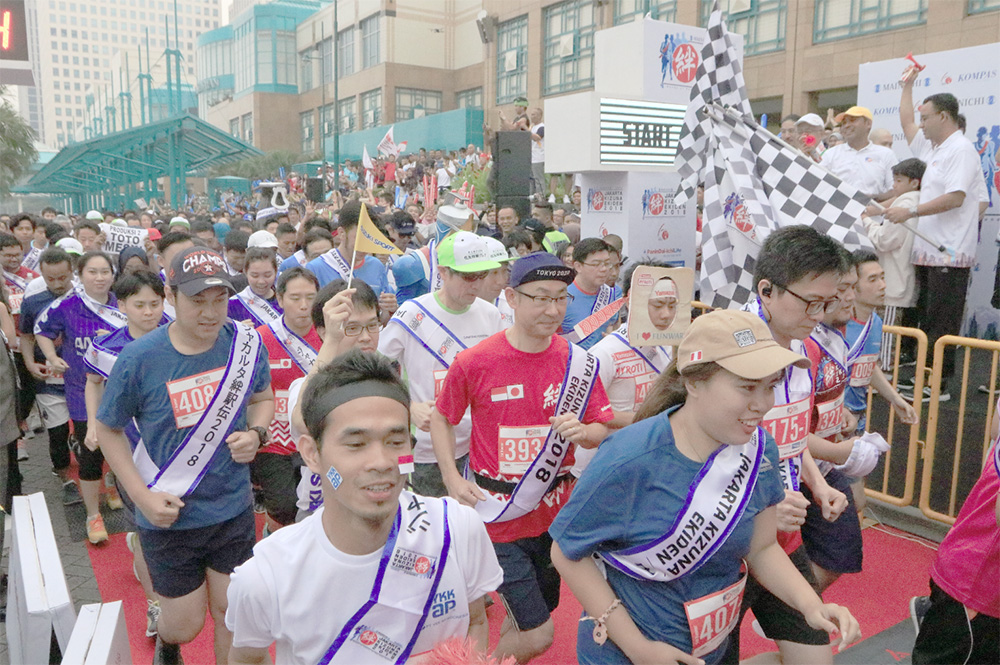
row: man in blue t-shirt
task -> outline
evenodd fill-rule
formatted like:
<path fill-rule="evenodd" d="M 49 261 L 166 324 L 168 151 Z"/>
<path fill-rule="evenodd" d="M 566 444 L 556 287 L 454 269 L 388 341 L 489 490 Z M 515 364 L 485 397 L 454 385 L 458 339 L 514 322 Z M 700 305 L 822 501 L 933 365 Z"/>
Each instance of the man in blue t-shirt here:
<path fill-rule="evenodd" d="M 354 251 L 362 204 L 356 201 L 350 201 L 342 207 L 338 217 L 339 223 L 338 246 L 308 262 L 305 267 L 317 276 L 321 287 L 337 279 L 347 280 L 350 274 L 351 261 L 355 256 Z M 395 311 L 395 298 L 389 286 L 386 266 L 375 257 L 359 252 L 353 273 L 354 277 L 367 283 L 380 297 L 380 303 L 383 309 L 387 308 L 386 299 L 382 295 L 391 296 L 392 304 L 391 310 Z"/>
<path fill-rule="evenodd" d="M 611 324 L 617 321 L 617 310 L 609 312 L 606 308 L 621 298 L 621 290 L 616 286 L 607 286 L 605 282 L 612 267 L 611 255 L 614 249 L 599 238 L 586 238 L 576 245 L 573 252 L 573 266 L 576 271 L 576 277 L 573 283 L 569 286 L 568 291 L 572 298 L 567 308 L 561 331 L 562 335 L 569 335 L 577 324 L 590 318 L 593 325 L 585 325 L 590 334 L 584 332 L 581 339 L 574 341 L 583 348 L 589 348 L 601 340 Z"/>
<path fill-rule="evenodd" d="M 178 653 L 177 645 L 192 641 L 202 630 L 207 605 L 215 621 L 216 662 L 226 662 L 232 638 L 223 623 L 230 572 L 252 555 L 255 534 L 249 464 L 268 439 L 268 427 L 275 411 L 267 353 L 255 331 L 227 319 L 227 306 L 233 287 L 222 256 L 206 247 L 190 247 L 173 258 L 167 275 L 177 319 L 168 326 L 161 327 L 124 347 L 111 373 L 97 416 L 97 436 L 106 458 L 137 509 L 138 532 L 155 592 L 162 597 L 158 630 L 167 659 Z M 123 430 L 134 419 L 142 439 L 134 454 Z"/>

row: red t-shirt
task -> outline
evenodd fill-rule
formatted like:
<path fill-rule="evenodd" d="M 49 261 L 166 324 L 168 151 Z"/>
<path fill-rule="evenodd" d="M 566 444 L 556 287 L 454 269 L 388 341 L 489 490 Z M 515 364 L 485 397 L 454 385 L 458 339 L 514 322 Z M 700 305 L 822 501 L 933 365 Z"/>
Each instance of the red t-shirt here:
<path fill-rule="evenodd" d="M 813 409 L 811 420 L 811 432 L 816 433 L 823 437 L 832 439 L 833 435 L 823 433 L 835 428 L 839 433 L 843 409 L 843 399 L 850 377 L 850 371 L 844 365 L 846 358 L 832 358 L 817 341 L 810 337 L 804 340 L 804 346 L 811 363 L 814 388 Z M 839 408 L 830 408 L 838 399 L 840 403 Z"/>
<path fill-rule="evenodd" d="M 24 291 L 16 282 L 4 278 L 4 282 L 8 290 L 8 298 L 10 306 L 10 311 L 15 323 L 15 329 L 19 329 L 19 320 L 20 308 Z M 22 265 L 13 274 L 22 279 L 26 285 L 40 275 Z"/>
<path fill-rule="evenodd" d="M 448 373 L 436 402 L 436 408 L 453 426 L 458 424 L 467 408 L 471 407 L 472 429 L 470 444 L 470 465 L 475 472 L 488 477 L 509 482 L 517 482 L 537 453 L 545 438 L 566 370 L 569 342 L 556 335 L 547 350 L 539 353 L 525 353 L 511 346 L 504 332 L 500 332 L 459 353 Z M 514 520 L 485 525 L 493 542 L 510 542 L 522 538 L 538 536 L 547 530 L 561 507 L 569 498 L 571 483 L 562 482 L 530 513 Z M 614 417 L 605 390 L 598 377 L 595 381 L 582 422 L 586 424 L 608 422 Z M 566 456 L 560 473 L 568 473 L 575 461 L 572 448 Z M 507 443 L 501 448 L 501 435 Z M 534 436 L 522 431 L 535 430 Z M 522 439 L 528 446 L 517 446 Z"/>
<path fill-rule="evenodd" d="M 297 452 L 296 446 L 291 437 L 288 408 L 288 388 L 293 381 L 305 375 L 292 359 L 267 325 L 262 325 L 257 330 L 268 352 L 270 365 L 271 383 L 275 401 L 275 414 L 269 428 L 270 442 L 259 452 L 287 455 Z M 309 333 L 303 338 L 315 351 L 322 346 L 322 340 L 316 332 L 315 327 L 311 327 Z"/>
<path fill-rule="evenodd" d="M 396 164 L 392 162 L 385 163 L 384 176 L 384 181 L 395 181 L 396 171 Z"/>

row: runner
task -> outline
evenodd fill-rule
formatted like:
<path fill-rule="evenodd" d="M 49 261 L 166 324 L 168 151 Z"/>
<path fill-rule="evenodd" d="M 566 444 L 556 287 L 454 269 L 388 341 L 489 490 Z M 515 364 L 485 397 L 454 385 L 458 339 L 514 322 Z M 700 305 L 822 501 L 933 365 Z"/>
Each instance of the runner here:
<path fill-rule="evenodd" d="M 87 374 L 85 393 L 88 422 L 87 435 L 84 444 L 91 450 L 98 450 L 96 415 L 105 387 L 105 382 L 119 354 L 126 344 L 156 329 L 164 320 L 163 313 L 164 287 L 157 275 L 148 271 L 140 271 L 135 273 L 122 276 L 115 282 L 113 290 L 121 311 L 127 316 L 127 325 L 94 340 L 84 357 Z M 147 618 L 146 637 L 154 637 L 157 633 L 157 623 L 160 612 L 159 601 L 153 591 L 148 569 L 139 540 L 133 531 L 126 536 L 129 547 L 133 552 L 133 568 L 147 598 Z M 132 446 L 138 445 L 139 433 L 131 422 L 124 430 Z M 135 506 L 127 494 L 122 493 L 121 499 L 135 522 Z"/>
<path fill-rule="evenodd" d="M 88 432 L 87 411 L 85 398 L 86 372 L 84 357 L 94 339 L 124 326 L 127 322 L 126 316 L 116 308 L 117 302 L 113 294 L 109 293 L 113 278 L 113 264 L 109 256 L 100 251 L 92 251 L 83 255 L 77 269 L 83 287 L 56 300 L 37 317 L 34 328 L 35 341 L 55 374 L 63 376 L 65 381 L 65 396 L 72 424 L 75 443 L 73 448 L 79 465 L 80 491 L 86 508 L 88 538 L 93 545 L 106 541 L 108 536 L 99 508 L 100 490 L 103 473 L 104 457 L 96 447 L 92 449 L 85 444 Z M 119 510 L 123 504 L 113 489 L 108 498 L 108 507 Z M 55 339 L 62 339 L 61 350 L 56 350 Z"/>
<path fill-rule="evenodd" d="M 451 234 L 463 228 L 468 222 L 473 211 L 465 205 L 464 201 L 455 199 L 452 203 L 440 206 L 437 210 L 436 223 L 434 229 L 435 237 L 428 245 L 396 259 L 393 264 L 392 270 L 398 289 L 397 294 L 400 303 L 419 296 L 438 290 L 441 286 L 440 272 L 437 266 L 436 246 Z"/>
<path fill-rule="evenodd" d="M 568 293 L 571 297 L 562 326 L 561 334 L 567 335 L 571 341 L 575 341 L 574 327 L 582 323 L 585 329 L 577 343 L 584 348 L 589 348 L 601 340 L 622 303 L 620 290 L 617 286 L 611 287 L 605 284 L 611 265 L 611 246 L 597 238 L 585 238 L 575 245 L 573 257 L 573 267 L 577 273 L 575 279 L 568 289 Z"/>
<path fill-rule="evenodd" d="M 271 386 L 275 396 L 275 414 L 270 426 L 270 441 L 257 455 L 251 466 L 251 480 L 262 489 L 262 502 L 270 519 L 267 534 L 277 528 L 294 522 L 296 517 L 296 488 L 299 480 L 297 446 L 290 430 L 288 403 L 288 389 L 293 381 L 305 375 L 312 368 L 322 341 L 313 324 L 311 313 L 318 286 L 315 276 L 302 267 L 293 267 L 282 273 L 277 283 L 277 304 L 283 312 L 282 316 L 257 329 L 268 352 L 271 372 Z"/>
<path fill-rule="evenodd" d="M 275 290 L 275 281 L 278 263 L 273 249 L 259 247 L 252 247 L 245 252 L 244 271 L 248 286 L 229 299 L 228 314 L 231 319 L 244 323 L 252 327 L 264 326 L 281 318 L 282 308 Z"/>
<path fill-rule="evenodd" d="M 312 472 L 323 475 L 324 506 L 302 523 L 281 530 L 256 546 L 252 558 L 233 573 L 226 621 L 234 636 L 230 663 L 268 662 L 270 645 L 276 643 L 276 662 L 297 664 L 410 662 L 449 637 L 471 637 L 485 654 L 489 643 L 484 596 L 498 585 L 503 577 L 478 514 L 453 500 L 424 497 L 403 490 L 405 468 L 411 459 L 408 394 L 388 360 L 355 350 L 318 371 L 303 396 L 302 411 L 309 434 L 300 440 L 302 454 Z M 331 590 L 336 590 L 336 602 L 331 603 Z"/>
<path fill-rule="evenodd" d="M 226 662 L 232 637 L 224 624 L 229 573 L 250 556 L 255 537 L 248 465 L 265 442 L 274 407 L 266 355 L 257 332 L 227 320 L 226 308 L 232 289 L 222 256 L 206 248 L 194 247 L 175 256 L 168 272 L 177 320 L 124 347 L 111 373 L 97 416 L 98 439 L 118 479 L 137 507 L 138 531 L 155 592 L 161 596 L 162 610 L 158 626 L 161 656 L 174 659 L 180 654 L 176 646 L 193 640 L 202 630 L 207 606 L 215 622 L 215 661 Z M 123 430 L 134 418 L 144 445 L 135 447 L 137 464 Z"/>
<path fill-rule="evenodd" d="M 479 297 L 487 302 L 494 304 L 500 312 L 503 328 L 508 330 L 513 324 L 513 311 L 506 299 L 505 290 L 509 281 L 511 257 L 501 241 L 491 237 L 483 236 L 487 245 L 490 259 L 499 263 L 500 267 L 493 269 L 480 286 Z"/>
<path fill-rule="evenodd" d="M 21 244 L 15 236 L 5 233 L 0 233 L 0 264 L 3 270 L 4 283 L 7 288 L 11 314 L 14 318 L 16 325 L 19 320 L 20 308 L 28 283 L 40 275 L 36 272 L 28 268 L 22 264 L 22 251 Z"/>
<path fill-rule="evenodd" d="M 307 269 L 316 274 L 321 287 L 338 278 L 347 280 L 351 272 L 350 262 L 355 255 L 354 250 L 362 203 L 355 201 L 350 201 L 341 208 L 338 217 L 339 223 L 338 246 L 306 264 Z M 376 257 L 358 252 L 353 273 L 354 278 L 364 281 L 379 295 L 385 293 L 390 297 L 386 267 Z"/>
<path fill-rule="evenodd" d="M 410 480 L 414 490 L 421 495 L 439 497 L 448 495 L 431 444 L 430 417 L 449 369 L 460 351 L 471 347 L 503 329 L 497 308 L 476 297 L 491 270 L 500 269 L 500 263 L 489 258 L 489 249 L 482 236 L 461 230 L 446 237 L 437 247 L 437 262 L 442 278 L 442 289 L 407 301 L 395 313 L 380 336 L 378 352 L 393 360 L 399 361 L 405 372 L 412 402 L 411 413 L 415 434 L 414 458 L 415 468 Z M 471 420 L 468 411 L 455 429 L 456 445 L 454 464 L 461 470 L 467 465 Z"/>
<path fill-rule="evenodd" d="M 559 603 L 560 577 L 551 566 L 549 525 L 570 494 L 573 479 L 569 471 L 575 459 L 569 443 L 588 448 L 596 447 L 608 433 L 604 423 L 613 418 L 605 391 L 598 378 L 596 358 L 556 334 L 563 319 L 574 272 L 549 253 L 535 253 L 514 262 L 506 295 L 515 312 L 514 326 L 459 354 L 447 375 L 431 417 L 431 437 L 449 495 L 468 505 L 475 506 L 485 521 L 505 575 L 499 591 L 508 613 L 495 654 L 501 658 L 513 654 L 522 664 L 545 652 L 553 642 L 552 612 Z M 456 457 L 456 429 L 471 406 L 470 462 L 464 477 L 449 463 Z"/>
<path fill-rule="evenodd" d="M 36 220 L 30 213 L 19 213 L 10 218 L 10 231 L 17 239 L 21 246 L 22 256 L 21 265 L 29 270 L 37 272 L 40 256 L 43 249 L 36 246 L 35 240 Z"/>
<path fill-rule="evenodd" d="M 787 366 L 808 367 L 807 359 L 776 344 L 765 323 L 752 314 L 722 310 L 697 317 L 678 348 L 678 359 L 655 385 L 634 424 L 602 445 L 569 502 L 552 523 L 553 561 L 585 609 L 576 640 L 579 663 L 719 663 L 726 652 L 727 634 L 737 626 L 747 571 L 804 614 L 809 625 L 820 631 L 840 632 L 846 644 L 860 637 L 857 623 L 846 608 L 824 604 L 775 541 L 777 504 L 783 500 L 777 447 L 759 424 L 774 402 L 774 386 L 780 384 Z"/>

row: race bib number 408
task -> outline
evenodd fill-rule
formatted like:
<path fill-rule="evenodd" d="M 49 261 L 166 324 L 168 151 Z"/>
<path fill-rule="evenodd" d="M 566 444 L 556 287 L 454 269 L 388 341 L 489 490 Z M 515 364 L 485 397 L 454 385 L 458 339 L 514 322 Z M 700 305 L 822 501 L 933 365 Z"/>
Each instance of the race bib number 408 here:
<path fill-rule="evenodd" d="M 550 431 L 550 427 L 546 425 L 523 427 L 503 426 L 499 427 L 499 470 L 501 474 L 524 474 L 531 463 L 537 456 Z"/>
<path fill-rule="evenodd" d="M 166 384 L 177 428 L 185 428 L 195 425 L 199 420 L 213 397 L 224 374 L 225 367 L 172 381 Z"/>

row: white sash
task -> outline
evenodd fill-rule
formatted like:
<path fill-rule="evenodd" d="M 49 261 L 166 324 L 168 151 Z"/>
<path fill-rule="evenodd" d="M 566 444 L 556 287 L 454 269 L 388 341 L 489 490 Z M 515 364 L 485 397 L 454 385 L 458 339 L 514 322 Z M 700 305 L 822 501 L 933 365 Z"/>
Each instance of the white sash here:
<path fill-rule="evenodd" d="M 862 354 L 873 328 L 873 322 L 876 314 L 872 312 L 858 336 L 854 342 L 849 348 L 846 357 L 848 367 L 852 366 L 854 363 Z"/>
<path fill-rule="evenodd" d="M 198 422 L 194 425 L 186 438 L 174 451 L 163 468 L 157 468 L 141 441 L 132 455 L 143 479 L 151 490 L 166 492 L 182 498 L 193 491 L 207 472 L 209 465 L 219 448 L 225 448 L 225 435 L 236 419 L 249 396 L 256 360 L 262 346 L 259 334 L 245 326 L 235 324 L 233 341 L 227 366 L 217 389 Z M 153 475 L 146 474 L 155 468 Z"/>
<path fill-rule="evenodd" d="M 612 335 L 626 347 L 632 351 L 642 359 L 656 374 L 660 374 L 664 368 L 658 366 L 645 354 L 638 348 L 631 345 L 627 339 L 627 328 L 624 327 Z M 657 346 L 653 349 L 659 352 L 652 357 L 659 358 L 663 358 L 669 362 L 669 353 L 663 346 Z M 626 333 L 623 336 L 622 332 Z"/>
<path fill-rule="evenodd" d="M 666 535 L 651 543 L 613 552 L 603 552 L 599 555 L 610 565 L 634 578 L 662 582 L 669 582 L 695 570 L 711 557 L 728 538 L 738 523 L 751 497 L 757 480 L 760 463 L 763 457 L 765 440 L 763 431 L 758 427 L 749 442 L 740 446 L 726 445 L 715 451 L 700 470 L 688 492 L 686 501 Z"/>
<path fill-rule="evenodd" d="M 114 329 L 118 329 L 127 325 L 128 321 L 126 315 L 114 307 L 106 304 L 99 303 L 91 297 L 82 288 L 78 290 L 78 296 L 86 307 L 93 313 Z"/>
<path fill-rule="evenodd" d="M 25 267 L 29 270 L 35 271 L 39 263 L 39 260 L 43 250 L 36 248 L 33 244 L 29 246 L 29 250 L 22 259 L 21 266 Z"/>
<path fill-rule="evenodd" d="M 340 277 L 346 280 L 351 273 L 350 266 L 344 258 L 340 254 L 338 248 L 334 248 L 320 256 L 323 261 L 340 275 Z"/>
<path fill-rule="evenodd" d="M 6 280 L 12 287 L 15 287 L 23 293 L 27 287 L 28 280 L 14 273 L 9 272 L 5 270 L 3 273 Z"/>
<path fill-rule="evenodd" d="M 308 261 L 304 250 L 301 249 L 294 252 L 293 256 L 296 260 L 300 266 L 305 266 Z"/>
<path fill-rule="evenodd" d="M 384 547 L 373 587 L 368 599 L 342 628 L 320 661 L 320 665 L 368 663 L 385 661 L 401 665 L 407 661 L 429 614 L 430 607 L 444 572 L 451 545 L 447 503 L 443 499 L 419 496 L 403 490 L 400 495 L 396 518 Z"/>
<path fill-rule="evenodd" d="M 431 293 L 438 291 L 442 288 L 443 282 L 440 270 L 438 264 L 438 260 L 436 252 L 436 239 L 430 242 L 428 246 L 429 250 L 430 269 L 429 284 Z"/>
<path fill-rule="evenodd" d="M 95 342 L 91 342 L 84 357 L 85 364 L 107 379 L 111 372 L 117 360 L 118 354 L 110 351 L 99 345 Z"/>
<path fill-rule="evenodd" d="M 516 485 L 509 498 L 500 500 L 489 493 L 484 493 L 486 499 L 477 503 L 476 508 L 485 523 L 509 521 L 530 513 L 536 508 L 552 486 L 555 478 L 561 470 L 563 461 L 572 443 L 550 429 L 538 453 Z M 572 414 L 582 422 L 597 375 L 599 365 L 596 357 L 579 347 L 570 344 L 566 371 L 554 415 Z M 468 465 L 465 470 L 466 479 L 473 479 L 471 469 Z"/>
<path fill-rule="evenodd" d="M 610 303 L 613 292 L 612 288 L 602 283 L 591 310 L 592 315 Z"/>
<path fill-rule="evenodd" d="M 281 314 L 274 309 L 266 299 L 259 296 L 252 291 L 251 287 L 247 286 L 244 290 L 234 296 L 240 301 L 257 321 L 260 324 L 268 324 L 273 321 L 281 318 Z"/>
<path fill-rule="evenodd" d="M 267 322 L 268 327 L 287 354 L 296 364 L 304 374 L 308 374 L 317 359 L 317 352 L 311 345 L 288 328 L 283 317 Z"/>
<path fill-rule="evenodd" d="M 390 321 L 398 324 L 414 338 L 434 359 L 447 369 L 451 366 L 459 352 L 467 348 L 460 338 L 420 303 L 415 298 L 406 302 L 393 316 Z M 420 310 L 411 314 L 411 306 Z"/>

